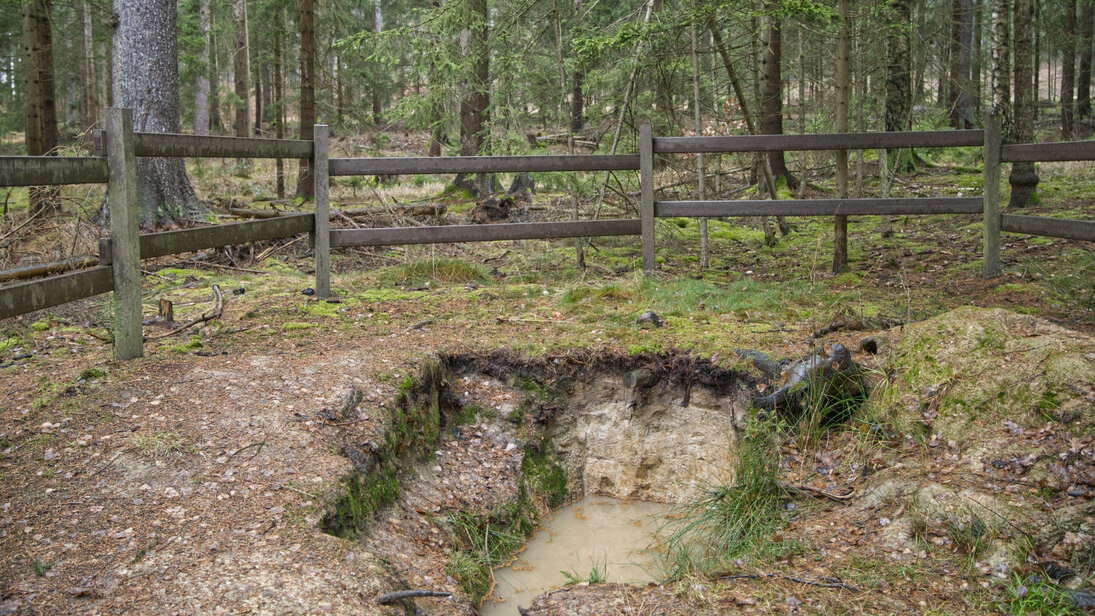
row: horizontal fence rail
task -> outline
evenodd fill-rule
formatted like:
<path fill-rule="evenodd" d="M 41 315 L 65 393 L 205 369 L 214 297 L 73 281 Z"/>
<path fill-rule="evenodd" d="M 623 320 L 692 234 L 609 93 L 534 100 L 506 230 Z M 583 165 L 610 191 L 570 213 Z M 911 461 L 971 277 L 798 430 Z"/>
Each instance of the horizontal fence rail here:
<path fill-rule="evenodd" d="M 91 157 L 21 156 L 0 156 L 0 186 L 8 187 L 77 184 L 88 184 L 107 183 L 109 176 L 106 158 Z"/>
<path fill-rule="evenodd" d="M 331 231 L 331 247 L 360 246 L 376 246 L 518 240 L 634 235 L 641 234 L 641 222 L 637 219 L 613 219 L 611 220 L 548 222 L 534 223 L 513 223 L 489 225 L 459 225 L 432 227 L 416 227 L 357 229 L 339 229 Z"/>
<path fill-rule="evenodd" d="M 786 151 L 901 148 L 958 147 L 982 146 L 984 142 L 984 130 L 948 130 L 944 131 L 925 131 L 812 134 L 808 135 L 753 135 L 697 137 L 663 137 L 653 138 L 653 153 L 658 154 L 683 153 L 720 153 L 770 151 Z"/>
<path fill-rule="evenodd" d="M 1050 162 L 1095 160 L 1095 141 L 1083 141 L 1081 142 L 1055 142 L 1032 144 L 1022 144 L 1004 145 L 1001 149 L 1001 162 Z"/>
<path fill-rule="evenodd" d="M 485 156 L 463 157 L 404 157 L 361 159 L 333 158 L 329 160 L 329 176 L 361 175 L 491 173 L 586 171 L 639 170 L 639 155 L 618 155 L 562 155 L 540 156 Z"/>
<path fill-rule="evenodd" d="M 1001 231 L 1009 232 L 1095 242 L 1095 221 L 1090 221 L 1004 214 L 1001 218 Z"/>
<path fill-rule="evenodd" d="M 136 132 L 134 136 L 134 149 L 136 156 L 149 157 L 272 158 L 312 158 L 314 149 L 312 141 L 232 137 L 217 137 L 177 134 L 145 133 Z"/>
<path fill-rule="evenodd" d="M 298 234 L 311 232 L 314 228 L 314 214 L 293 214 L 278 217 L 246 222 L 223 224 L 198 228 L 146 234 L 139 235 L 140 258 L 145 259 L 226 246 L 290 237 Z M 100 263 L 107 264 L 112 262 L 111 245 L 109 238 L 100 239 Z"/>
<path fill-rule="evenodd" d="M 983 200 L 979 197 L 965 198 L 923 198 L 768 200 L 694 201 L 655 201 L 655 217 L 703 217 L 779 215 L 784 216 L 884 215 L 941 214 L 980 214 L 983 210 Z"/>
<path fill-rule="evenodd" d="M 112 267 L 94 267 L 89 269 L 16 284 L 0 288 L 0 319 L 10 317 L 51 307 L 107 292 L 113 289 Z"/>

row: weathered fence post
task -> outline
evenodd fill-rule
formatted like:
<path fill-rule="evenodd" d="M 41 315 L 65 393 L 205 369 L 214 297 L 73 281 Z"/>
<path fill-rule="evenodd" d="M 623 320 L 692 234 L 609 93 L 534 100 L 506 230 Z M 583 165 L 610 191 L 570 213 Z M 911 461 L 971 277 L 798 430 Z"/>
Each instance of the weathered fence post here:
<path fill-rule="evenodd" d="M 991 112 L 986 115 L 984 135 L 983 208 L 983 277 L 990 278 L 1000 275 L 1001 271 L 1000 256 L 1001 234 L 1000 190 L 1001 174 L 1002 121 L 999 115 Z"/>
<path fill-rule="evenodd" d="M 645 275 L 653 272 L 655 265 L 655 227 L 654 204 L 653 149 L 651 126 L 647 121 L 640 126 L 639 142 L 641 199 L 640 206 L 642 257 L 642 268 Z"/>
<path fill-rule="evenodd" d="M 143 356 L 143 350 L 140 256 L 139 249 L 139 209 L 136 193 L 136 170 L 133 133 L 132 109 L 109 108 L 106 115 L 106 151 L 109 171 L 108 192 L 112 256 L 114 335 L 114 351 L 116 359 L 125 360 Z"/>
<path fill-rule="evenodd" d="M 313 236 L 314 240 L 315 268 L 315 289 L 317 297 L 326 298 L 330 296 L 330 254 L 328 160 L 328 125 L 316 124 L 314 128 L 314 148 L 312 173 L 314 181 L 315 211 L 315 220 Z"/>

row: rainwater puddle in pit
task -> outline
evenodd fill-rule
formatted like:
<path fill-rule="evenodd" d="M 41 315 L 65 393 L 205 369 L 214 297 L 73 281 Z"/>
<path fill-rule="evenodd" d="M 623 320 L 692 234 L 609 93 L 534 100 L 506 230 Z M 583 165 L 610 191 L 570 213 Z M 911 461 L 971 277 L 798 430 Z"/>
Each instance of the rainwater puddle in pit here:
<path fill-rule="evenodd" d="M 595 565 L 607 582 L 649 582 L 658 579 L 649 554 L 644 552 L 659 524 L 658 516 L 671 508 L 668 504 L 637 501 L 626 502 L 605 497 L 595 496 L 584 498 L 555 512 L 535 534 L 511 566 L 495 570 L 496 585 L 491 597 L 502 601 L 484 601 L 480 611 L 483 616 L 518 616 L 518 606 L 528 607 L 536 596 L 568 583 L 563 571 L 587 580 Z"/>

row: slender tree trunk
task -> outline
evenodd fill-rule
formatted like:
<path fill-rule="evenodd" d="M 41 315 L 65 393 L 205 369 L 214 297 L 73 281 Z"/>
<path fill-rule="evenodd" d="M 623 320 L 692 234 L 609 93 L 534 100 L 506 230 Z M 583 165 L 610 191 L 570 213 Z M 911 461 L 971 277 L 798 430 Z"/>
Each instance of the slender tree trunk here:
<path fill-rule="evenodd" d="M 225 126 L 220 103 L 220 70 L 214 18 L 211 12 L 210 17 L 210 26 L 208 38 L 210 59 L 208 72 L 210 84 L 210 130 L 217 133 L 224 133 Z"/>
<path fill-rule="evenodd" d="M 1079 139 L 1085 139 L 1091 136 L 1091 82 L 1092 78 L 1093 38 L 1095 34 L 1095 2 L 1089 0 L 1081 3 L 1080 21 L 1079 28 L 1080 32 L 1079 67 L 1076 83 L 1077 88 L 1076 107 L 1076 123 L 1077 131 Z"/>
<path fill-rule="evenodd" d="M 948 99 L 947 103 L 950 110 L 951 125 L 959 129 L 972 127 L 971 103 L 969 76 L 971 62 L 972 22 L 971 0 L 952 0 L 951 11 L 952 26 L 951 30 Z"/>
<path fill-rule="evenodd" d="M 250 85 L 250 60 L 247 17 L 246 0 L 233 0 L 233 17 L 235 22 L 234 65 L 234 82 L 236 98 L 234 121 L 234 132 L 237 137 L 252 137 L 251 124 Z M 241 159 L 241 165 L 247 165 L 247 162 Z"/>
<path fill-rule="evenodd" d="M 210 93 L 210 82 L 207 75 L 199 72 L 195 85 L 195 104 L 193 132 L 197 135 L 205 135 L 209 133 Z M 203 44 L 201 55 L 208 57 L 210 52 L 211 40 L 210 0 L 199 0 L 199 26 L 201 31 Z"/>
<path fill-rule="evenodd" d="M 382 124 L 383 106 L 382 93 L 375 83 L 371 94 L 372 112 L 373 124 L 378 125 Z M 373 20 L 372 24 L 374 32 L 379 34 L 383 28 L 381 0 L 374 0 L 373 13 Z"/>
<path fill-rule="evenodd" d="M 837 6 L 841 21 L 837 49 L 836 85 L 837 95 L 835 129 L 837 133 L 849 133 L 849 110 L 851 83 L 850 67 L 851 41 L 851 20 L 849 0 L 838 0 Z M 839 273 L 847 269 L 848 257 L 847 232 L 847 215 L 837 215 L 834 222 L 834 249 L 832 269 L 833 273 Z M 838 199 L 848 199 L 848 150 L 837 150 L 836 155 L 836 186 Z"/>
<path fill-rule="evenodd" d="M 82 30 L 82 59 L 83 63 L 81 109 L 83 122 L 85 129 L 89 129 L 98 123 L 98 105 L 96 93 L 96 78 L 92 15 L 87 0 L 83 0 L 81 4 Z"/>
<path fill-rule="evenodd" d="M 1041 86 L 1042 53 L 1041 30 L 1041 5 L 1040 0 L 1034 0 L 1034 22 L 1032 28 L 1034 32 L 1034 59 L 1033 63 L 1034 71 L 1033 97 L 1034 103 L 1033 116 L 1036 124 L 1040 113 Z"/>
<path fill-rule="evenodd" d="M 134 130 L 142 132 L 180 133 L 178 58 L 176 42 L 176 23 L 177 7 L 175 0 L 113 0 L 115 18 L 114 47 L 117 106 L 133 110 Z M 137 196 L 143 225 L 170 224 L 180 218 L 203 220 L 208 216 L 208 209 L 195 195 L 185 171 L 184 160 L 180 158 L 137 158 Z"/>
<path fill-rule="evenodd" d="M 1011 0 L 993 0 L 993 65 L 992 69 L 993 85 L 993 111 L 1001 117 L 1004 142 L 1011 142 L 1013 138 L 1013 111 L 1011 103 L 1011 79 L 1010 14 Z"/>
<path fill-rule="evenodd" d="M 690 27 L 693 88 L 693 98 L 692 103 L 694 115 L 694 129 L 697 136 L 701 136 L 703 132 L 701 106 L 698 26 L 694 21 Z M 700 218 L 699 223 L 700 257 L 699 267 L 701 271 L 707 270 L 708 264 L 708 222 L 706 218 Z M 704 200 L 706 196 L 704 159 L 703 153 L 696 153 L 697 179 L 697 200 Z M 691 10 L 695 11 L 696 1 L 691 0 Z"/>
<path fill-rule="evenodd" d="M 440 96 L 437 91 L 441 89 L 440 85 L 441 80 L 440 73 L 435 54 L 429 54 L 428 77 L 429 98 L 431 102 L 429 108 L 431 129 L 428 150 L 428 155 L 432 157 L 441 156 L 444 136 L 443 128 L 444 124 L 444 109 L 438 100 Z M 434 11 L 438 10 L 441 5 L 441 0 L 431 0 L 431 6 Z M 434 47 L 440 46 L 440 42 L 435 37 L 431 42 Z"/>
<path fill-rule="evenodd" d="M 887 63 L 885 109 L 885 130 L 892 132 L 909 130 L 911 123 L 912 93 L 911 85 L 910 29 L 912 24 L 910 5 L 910 0 L 890 0 L 887 34 Z M 909 171 L 913 168 L 912 155 L 895 149 L 888 152 L 890 164 L 898 171 Z"/>
<path fill-rule="evenodd" d="M 1014 20 L 1014 45 L 1015 49 L 1014 68 L 1014 110 L 1015 140 L 1019 143 L 1032 143 L 1034 139 L 1033 97 L 1032 88 L 1033 77 L 1032 48 L 1032 35 L 1033 7 L 1032 0 L 1016 0 Z M 1036 199 L 1035 192 L 1039 179 L 1033 162 L 1017 162 L 1012 165 L 1009 181 L 1011 189 L 1009 208 L 1023 207 Z"/>
<path fill-rule="evenodd" d="M 275 139 L 285 139 L 284 67 L 284 52 L 283 48 L 284 22 L 281 7 L 275 9 L 274 22 L 273 78 L 274 82 L 273 105 L 269 106 L 272 110 L 275 124 Z M 276 194 L 279 199 L 284 199 L 286 194 L 284 160 L 279 158 L 275 160 L 276 184 Z"/>
<path fill-rule="evenodd" d="M 1063 140 L 1072 140 L 1074 133 L 1073 121 L 1074 111 L 1073 96 L 1075 77 L 1076 41 L 1076 0 L 1067 0 L 1063 3 L 1065 14 L 1065 23 L 1061 46 L 1063 58 L 1061 76 L 1061 131 Z"/>
<path fill-rule="evenodd" d="M 973 0 L 972 8 L 973 18 L 973 30 L 971 60 L 971 81 L 970 90 L 972 99 L 971 103 L 974 109 L 975 114 L 979 119 L 982 109 L 982 94 L 983 82 L 982 78 L 983 64 L 983 0 Z"/>
<path fill-rule="evenodd" d="M 782 75 L 781 71 L 782 51 L 782 22 L 779 15 L 780 7 L 780 0 L 766 0 L 768 46 L 763 50 L 762 61 L 762 90 L 760 104 L 760 134 L 779 135 L 783 133 Z M 770 167 L 775 178 L 783 177 L 791 188 L 798 186 L 798 180 L 791 174 L 786 165 L 784 151 L 772 151 L 767 154 Z"/>
<path fill-rule="evenodd" d="M 314 125 L 316 121 L 315 98 L 315 47 L 314 24 L 314 0 L 299 0 L 299 21 L 301 48 L 300 55 L 300 139 L 311 141 L 314 136 Z M 314 198 L 314 186 L 312 178 L 311 159 L 301 158 L 296 195 L 308 198 Z"/>
<path fill-rule="evenodd" d="M 264 112 L 264 102 L 265 96 L 263 90 L 265 86 L 262 77 L 262 71 L 257 63 L 252 63 L 252 77 L 254 84 L 254 127 L 253 134 L 257 136 L 262 134 L 262 128 Z"/>

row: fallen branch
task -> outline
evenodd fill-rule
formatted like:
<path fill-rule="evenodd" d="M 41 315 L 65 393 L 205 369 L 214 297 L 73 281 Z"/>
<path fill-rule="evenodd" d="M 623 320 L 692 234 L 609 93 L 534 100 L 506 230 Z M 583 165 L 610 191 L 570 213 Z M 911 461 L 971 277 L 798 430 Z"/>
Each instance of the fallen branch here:
<path fill-rule="evenodd" d="M 157 340 L 173 336 L 195 325 L 217 319 L 221 317 L 223 309 L 223 296 L 218 284 L 212 286 L 215 298 L 215 305 L 214 309 L 172 331 L 157 336 L 145 337 L 145 341 Z"/>
<path fill-rule="evenodd" d="M 806 485 L 787 485 L 783 486 L 785 490 L 805 492 L 838 502 L 848 502 L 856 495 L 854 490 L 846 494 L 840 495 Z"/>
<path fill-rule="evenodd" d="M 80 257 L 64 261 L 47 263 L 22 267 L 0 272 L 0 282 L 4 282 L 60 273 L 71 270 L 90 267 L 99 263 L 98 257 Z"/>
<path fill-rule="evenodd" d="M 867 318 L 863 319 L 857 318 L 847 320 L 837 320 L 832 322 L 828 325 L 817 330 L 812 335 L 812 339 L 817 339 L 838 331 L 869 331 L 889 329 L 893 327 L 902 326 L 907 322 L 897 319 L 881 318 L 875 319 Z"/>
<path fill-rule="evenodd" d="M 404 590 L 402 591 L 397 591 L 381 595 L 376 598 L 376 603 L 383 605 L 391 604 L 404 599 L 423 597 L 438 597 L 442 598 L 449 597 L 453 594 L 449 592 L 426 590 Z"/>
<path fill-rule="evenodd" d="M 721 576 L 715 579 L 720 581 L 729 580 L 781 579 L 809 586 L 849 590 L 854 592 L 859 590 L 858 589 L 835 578 L 827 577 L 822 577 L 815 580 L 808 580 L 796 577 L 779 574 L 769 573 L 764 574 L 731 574 Z"/>
<path fill-rule="evenodd" d="M 190 263 L 233 271 L 263 275 L 267 273 L 266 272 L 258 270 L 242 268 L 215 263 L 202 261 L 194 259 L 186 259 L 183 261 Z"/>

